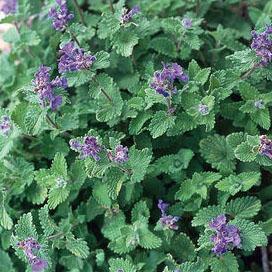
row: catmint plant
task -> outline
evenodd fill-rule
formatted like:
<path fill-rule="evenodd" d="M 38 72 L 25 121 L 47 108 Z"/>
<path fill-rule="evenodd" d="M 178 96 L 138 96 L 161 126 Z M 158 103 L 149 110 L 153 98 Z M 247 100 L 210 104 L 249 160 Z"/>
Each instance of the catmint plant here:
<path fill-rule="evenodd" d="M 107 0 L 0 0 L 0 183 L 0 261 L 0 270 L 44 272 L 59 271 L 132 272 L 225 272 L 272 271 L 271 241 L 272 227 L 271 191 L 272 157 L 271 123 L 272 117 L 272 76 L 271 67 L 272 53 L 271 1 L 221 1 L 135 0 L 131 1 Z"/>
<path fill-rule="evenodd" d="M 11 14 L 16 12 L 17 8 L 17 0 L 3 0 L 2 2 L 2 6 L 0 6 L 0 11 L 1 11 L 6 14 Z"/>
<path fill-rule="evenodd" d="M 209 224 L 210 228 L 216 232 L 211 238 L 211 240 L 213 244 L 212 252 L 216 254 L 216 255 L 220 255 L 236 247 L 239 248 L 241 245 L 241 241 L 239 229 L 234 225 L 232 225 L 228 223 L 227 222 L 226 215 L 222 214 L 212 220 Z"/>
<path fill-rule="evenodd" d="M 34 91 L 38 96 L 40 103 L 42 107 L 46 107 L 48 104 L 53 112 L 54 111 L 56 110 L 61 106 L 62 102 L 62 98 L 60 95 L 56 95 L 55 93 L 55 89 L 58 88 L 66 89 L 68 87 L 67 80 L 65 77 L 57 77 L 53 80 L 50 80 L 50 74 L 51 68 L 43 65 L 41 65 L 38 70 L 35 74 L 35 78 L 33 81 L 34 87 Z"/>
<path fill-rule="evenodd" d="M 19 242 L 18 243 L 17 245 L 19 249 L 22 249 L 32 269 L 32 272 L 41 272 L 48 267 L 47 261 L 37 256 L 38 253 L 41 248 L 41 245 L 33 238 L 31 237 Z"/>
<path fill-rule="evenodd" d="M 74 17 L 73 13 L 71 13 L 68 9 L 67 5 L 66 0 L 56 0 L 56 2 L 57 6 L 51 8 L 48 15 L 52 20 L 52 25 L 57 31 L 61 31 L 65 30 L 68 24 Z"/>
<path fill-rule="evenodd" d="M 60 73 L 70 72 L 75 71 L 77 71 L 85 69 L 89 69 L 93 63 L 96 59 L 96 57 L 88 54 L 84 52 L 84 50 L 80 48 L 78 48 L 74 42 L 70 42 L 66 44 L 59 50 L 60 59 L 59 57 L 58 65 L 58 69 Z"/>

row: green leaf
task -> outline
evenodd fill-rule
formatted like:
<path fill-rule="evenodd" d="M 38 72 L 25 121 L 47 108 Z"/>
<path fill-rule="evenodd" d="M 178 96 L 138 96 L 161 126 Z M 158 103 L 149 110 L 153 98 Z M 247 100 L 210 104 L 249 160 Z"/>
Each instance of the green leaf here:
<path fill-rule="evenodd" d="M 15 227 L 15 233 L 17 237 L 19 240 L 23 240 L 29 237 L 37 238 L 37 233 L 34 225 L 33 224 L 33 220 L 31 212 L 26 214 L 23 214 L 18 221 Z"/>
<path fill-rule="evenodd" d="M 236 258 L 233 253 L 228 252 L 228 253 L 221 255 L 223 256 L 211 258 L 211 262 L 210 264 L 212 272 L 239 272 L 239 266 Z"/>
<path fill-rule="evenodd" d="M 213 135 L 215 136 L 210 136 L 200 141 L 200 150 L 201 154 L 207 162 L 211 164 L 214 168 L 225 173 L 228 173 L 233 171 L 235 167 L 234 154 L 232 149 L 226 141 L 225 137 L 218 135 Z"/>
<path fill-rule="evenodd" d="M 153 138 L 156 138 L 162 135 L 170 128 L 174 126 L 176 117 L 172 115 L 170 115 L 163 111 L 157 111 L 153 117 L 149 126 L 149 130 Z"/>
<path fill-rule="evenodd" d="M 122 271 L 125 272 L 135 272 L 137 271 L 134 265 L 127 259 L 119 258 L 115 258 L 117 259 L 110 259 L 109 262 L 110 268 L 110 272 Z"/>
<path fill-rule="evenodd" d="M 120 26 L 120 22 L 116 17 L 112 15 L 113 14 L 108 12 L 103 14 L 102 19 L 99 24 L 98 27 L 98 33 L 97 31 L 98 36 L 100 39 L 104 39 L 108 37 L 110 37 L 119 30 Z"/>
<path fill-rule="evenodd" d="M 131 221 L 134 222 L 139 220 L 140 221 L 143 217 L 149 220 L 150 214 L 149 210 L 145 201 L 138 201 L 134 206 L 131 213 Z"/>
<path fill-rule="evenodd" d="M 227 203 L 226 208 L 226 212 L 231 215 L 236 217 L 243 218 L 249 218 L 254 217 L 258 213 L 261 208 L 261 201 L 254 197 L 245 196 L 247 197 L 238 198 Z"/>
<path fill-rule="evenodd" d="M 129 149 L 129 159 L 128 163 L 129 167 L 132 171 L 131 180 L 133 182 L 141 182 L 143 179 L 147 170 L 147 168 L 151 160 L 152 156 L 152 152 L 147 148 L 141 150 L 137 150 L 134 146 Z"/>
<path fill-rule="evenodd" d="M 48 207 L 51 209 L 55 209 L 58 205 L 66 200 L 69 195 L 70 190 L 65 186 L 63 187 L 59 187 L 51 188 L 48 195 Z"/>
<path fill-rule="evenodd" d="M 21 102 L 21 103 L 17 105 L 12 113 L 11 117 L 14 122 L 24 133 L 32 135 L 36 135 L 38 134 L 44 129 L 45 125 L 45 115 L 46 115 L 45 111 L 42 111 L 39 105 L 23 102 Z"/>
<path fill-rule="evenodd" d="M 56 226 L 52 219 L 50 217 L 49 212 L 48 205 L 46 205 L 39 209 L 39 216 L 40 224 L 43 230 L 43 232 L 45 236 L 49 236 L 49 235 L 53 234 L 56 229 Z"/>
<path fill-rule="evenodd" d="M 5 229 L 10 230 L 12 228 L 13 224 L 13 222 L 11 218 L 7 212 L 3 204 L 2 206 L 1 204 L 0 209 L 0 225 Z"/>
<path fill-rule="evenodd" d="M 256 247 L 261 246 L 266 246 L 267 244 L 267 239 L 265 234 L 260 226 L 255 224 L 252 222 L 242 219 L 239 218 L 239 220 L 236 220 L 232 223 L 239 228 L 242 242 L 242 249 L 246 251 L 253 251 Z"/>
<path fill-rule="evenodd" d="M 205 84 L 209 77 L 211 70 L 211 68 L 205 68 L 203 69 L 198 72 L 197 73 L 194 78 L 194 82 L 195 80 L 198 84 L 203 85 Z"/>
<path fill-rule="evenodd" d="M 100 51 L 95 54 L 96 59 L 91 68 L 91 69 L 96 70 L 105 69 L 103 68 L 108 68 L 110 66 L 110 62 L 109 57 L 110 59 L 110 54 L 107 52 L 103 51 Z"/>
<path fill-rule="evenodd" d="M 152 39 L 149 45 L 149 47 L 153 49 L 159 53 L 170 57 L 176 57 L 177 53 L 176 51 L 176 47 L 173 41 L 165 37 L 156 37 Z"/>
<path fill-rule="evenodd" d="M 148 120 L 153 116 L 148 112 L 142 111 L 144 112 L 140 112 L 136 117 L 131 120 L 129 127 L 129 133 L 132 135 L 137 135 L 141 133 L 141 132 L 146 129 L 144 128 L 143 127 L 147 120 Z"/>
<path fill-rule="evenodd" d="M 138 44 L 138 37 L 135 33 L 135 32 L 127 30 L 123 30 L 114 34 L 112 41 L 113 48 L 115 49 L 117 53 L 125 57 L 130 57 L 128 56 L 132 55 L 133 49 L 136 44 Z"/>
<path fill-rule="evenodd" d="M 257 154 L 257 150 L 255 151 L 252 146 L 247 143 L 248 142 L 244 142 L 237 146 L 237 147 L 234 152 L 237 159 L 238 159 L 244 162 L 250 162 L 255 160 Z"/>
<path fill-rule="evenodd" d="M 236 176 L 235 175 L 231 175 L 218 182 L 215 187 L 222 191 L 227 192 L 228 192 L 232 195 L 234 195 L 240 191 L 247 191 L 253 186 L 257 184 L 260 179 L 260 173 L 258 172 L 246 172 L 240 174 Z"/>
<path fill-rule="evenodd" d="M 147 249 L 154 249 L 160 247 L 162 243 L 161 239 L 146 228 L 143 228 L 139 230 L 139 245 L 144 248 Z"/>
<path fill-rule="evenodd" d="M 99 204 L 103 206 L 110 207 L 112 202 L 109 196 L 108 195 L 107 185 L 105 183 L 101 183 L 100 181 L 96 182 L 95 183 L 93 189 L 93 195 L 96 200 Z"/>
<path fill-rule="evenodd" d="M 196 250 L 195 246 L 189 237 L 184 233 L 179 233 L 173 240 L 171 243 L 172 244 L 171 248 L 172 247 L 177 257 L 178 255 L 182 260 L 187 261 L 192 261 L 194 260 L 196 256 L 196 252 L 194 251 Z M 180 251 L 180 245 L 187 250 Z"/>
<path fill-rule="evenodd" d="M 86 241 L 85 241 L 80 238 L 76 239 L 75 239 L 72 234 L 71 237 L 67 238 L 66 243 L 66 247 L 70 252 L 76 256 L 80 257 L 84 259 L 86 259 L 89 255 L 89 248 Z"/>
<path fill-rule="evenodd" d="M 196 226 L 207 225 L 211 220 L 219 215 L 224 214 L 225 211 L 223 207 L 219 206 L 208 206 L 208 207 L 201 209 L 192 220 L 192 226 Z"/>
<path fill-rule="evenodd" d="M 52 164 L 51 167 L 52 174 L 58 177 L 66 178 L 67 176 L 67 164 L 63 154 L 61 153 L 57 153 L 55 156 Z"/>
<path fill-rule="evenodd" d="M 0 272 L 1 270 L 4 271 L 13 272 L 15 271 L 13 265 L 13 264 L 8 254 L 9 253 L 3 252 L 5 251 L 0 250 Z"/>

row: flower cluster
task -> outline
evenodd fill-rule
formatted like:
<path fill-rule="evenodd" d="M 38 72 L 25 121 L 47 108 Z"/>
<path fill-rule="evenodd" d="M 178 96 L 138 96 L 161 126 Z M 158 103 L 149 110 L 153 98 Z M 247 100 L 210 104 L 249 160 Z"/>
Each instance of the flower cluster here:
<path fill-rule="evenodd" d="M 239 248 L 241 245 L 241 241 L 239 229 L 235 226 L 227 223 L 226 215 L 222 214 L 212 220 L 209 224 L 210 228 L 217 232 L 211 238 L 212 243 L 213 241 L 214 246 L 212 250 L 212 252 L 216 254 L 216 255 L 220 255 L 234 248 L 235 247 Z"/>
<path fill-rule="evenodd" d="M 209 109 L 207 105 L 200 103 L 198 106 L 198 111 L 201 115 L 205 116 L 205 115 L 209 114 Z"/>
<path fill-rule="evenodd" d="M 120 20 L 122 24 L 128 23 L 134 16 L 140 12 L 140 8 L 139 6 L 135 6 L 129 11 L 126 9 L 124 9 Z"/>
<path fill-rule="evenodd" d="M 41 245 L 33 238 L 30 237 L 25 240 L 21 241 L 17 244 L 18 247 L 22 249 L 30 264 L 32 269 L 32 272 L 38 272 L 42 271 L 48 266 L 47 261 L 37 256 L 38 251 L 41 249 Z"/>
<path fill-rule="evenodd" d="M 252 31 L 252 38 L 251 48 L 257 53 L 255 54 L 261 58 L 260 65 L 264 66 L 271 62 L 272 58 L 272 40 L 270 36 L 272 33 L 272 26 L 267 26 L 266 30 L 260 33 L 258 33 L 254 30 L 255 31 Z"/>
<path fill-rule="evenodd" d="M 79 152 L 81 160 L 91 156 L 95 160 L 97 161 L 100 160 L 99 153 L 101 152 L 102 148 L 102 146 L 97 142 L 97 138 L 92 136 L 86 136 L 82 141 L 75 139 L 70 140 L 70 145 L 71 149 L 77 152 Z"/>
<path fill-rule="evenodd" d="M 254 106 L 258 109 L 264 109 L 265 107 L 264 101 L 261 99 L 260 100 L 256 100 L 254 103 Z"/>
<path fill-rule="evenodd" d="M 7 136 L 9 133 L 11 129 L 11 121 L 9 117 L 9 116 L 4 115 L 4 117 L 3 115 L 0 123 L 0 133 L 5 136 Z"/>
<path fill-rule="evenodd" d="M 64 89 L 68 87 L 67 83 L 67 79 L 62 77 L 63 78 L 57 77 L 51 81 L 50 78 L 50 74 L 51 68 L 43 65 L 42 64 L 35 75 L 35 80 L 34 78 L 33 83 L 35 87 L 34 91 L 38 94 L 40 102 L 43 107 L 47 106 L 49 104 L 52 110 L 55 111 L 62 103 L 62 97 L 54 94 L 54 89 L 57 88 L 62 88 Z"/>
<path fill-rule="evenodd" d="M 188 82 L 188 75 L 184 72 L 182 67 L 176 63 L 171 63 L 173 64 L 163 64 L 163 69 L 155 72 L 154 75 L 153 79 L 150 85 L 150 87 L 156 91 L 158 93 L 166 97 L 170 96 L 172 94 L 177 92 L 177 90 L 175 86 L 174 87 L 174 82 L 175 80 L 179 80 L 184 82 Z"/>
<path fill-rule="evenodd" d="M 162 201 L 164 200 L 159 200 L 158 205 L 159 210 L 160 208 L 161 214 L 160 223 L 164 226 L 168 228 L 173 230 L 177 230 L 178 228 L 177 224 L 176 224 L 180 219 L 180 217 L 176 216 L 169 215 L 168 216 L 166 212 L 169 206 L 169 204 L 165 202 Z"/>
<path fill-rule="evenodd" d="M 88 69 L 93 63 L 96 59 L 96 57 L 85 53 L 83 49 L 77 47 L 74 42 L 69 42 L 62 47 L 59 52 L 60 53 L 60 57 L 58 65 L 58 69 L 60 73 L 75 71 L 81 70 L 84 69 Z"/>
<path fill-rule="evenodd" d="M 110 151 L 108 152 L 108 156 L 111 161 L 118 163 L 123 163 L 127 162 L 129 158 L 128 155 L 128 149 L 125 145 L 125 147 L 122 145 L 117 145 L 115 148 L 114 153 Z"/>
<path fill-rule="evenodd" d="M 74 17 L 75 16 L 71 13 L 69 11 L 67 7 L 66 1 L 60 0 L 56 0 L 58 7 L 54 7 L 50 9 L 49 14 L 48 14 L 51 19 L 52 17 L 52 24 L 55 29 L 59 31 L 63 31 L 66 27 L 69 21 L 73 19 Z"/>
<path fill-rule="evenodd" d="M 186 29 L 188 29 L 192 27 L 192 20 L 190 18 L 186 17 L 182 20 L 182 26 Z"/>
<path fill-rule="evenodd" d="M 268 139 L 269 138 L 265 135 L 261 135 L 260 137 L 260 141 L 259 152 L 260 154 L 269 158 L 270 159 L 272 159 L 272 140 Z"/>
<path fill-rule="evenodd" d="M 6 14 L 15 13 L 17 8 L 17 0 L 4 0 L 2 4 L 2 6 L 0 10 L 4 13 Z"/>

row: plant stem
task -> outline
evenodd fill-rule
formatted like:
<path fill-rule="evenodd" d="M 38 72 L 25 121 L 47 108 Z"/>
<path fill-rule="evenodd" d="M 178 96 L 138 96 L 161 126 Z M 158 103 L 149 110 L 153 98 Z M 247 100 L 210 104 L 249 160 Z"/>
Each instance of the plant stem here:
<path fill-rule="evenodd" d="M 48 114 L 46 114 L 46 119 L 49 124 L 54 128 L 58 130 L 60 129 L 58 125 L 54 122 Z M 67 132 L 63 132 L 63 136 L 64 135 L 67 137 L 72 138 L 72 135 L 71 134 Z"/>
<path fill-rule="evenodd" d="M 243 80 L 247 78 L 254 72 L 257 67 L 257 66 L 255 63 L 251 68 L 242 75 L 241 76 L 242 81 Z"/>
<path fill-rule="evenodd" d="M 268 272 L 270 271 L 269 264 L 268 256 L 267 251 L 267 249 L 264 245 L 262 248 L 261 246 L 262 262 L 263 272 Z"/>
<path fill-rule="evenodd" d="M 86 22 L 85 22 L 83 13 L 77 1 L 78 0 L 73 0 L 73 2 L 79 14 L 81 22 L 84 26 L 87 26 Z"/>
<path fill-rule="evenodd" d="M 67 32 L 69 33 L 72 38 L 76 43 L 79 47 L 81 47 L 80 44 L 80 43 L 74 33 L 68 28 L 66 28 Z"/>
<path fill-rule="evenodd" d="M 111 12 L 114 13 L 114 9 L 112 0 L 109 0 L 109 4 Z"/>

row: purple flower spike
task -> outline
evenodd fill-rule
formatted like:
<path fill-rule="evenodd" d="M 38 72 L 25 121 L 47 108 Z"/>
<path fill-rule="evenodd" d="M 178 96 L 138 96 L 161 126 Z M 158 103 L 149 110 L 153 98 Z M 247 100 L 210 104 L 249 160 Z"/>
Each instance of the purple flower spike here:
<path fill-rule="evenodd" d="M 40 272 L 44 270 L 48 265 L 47 261 L 37 256 L 37 254 L 41 248 L 41 246 L 34 238 L 30 237 L 25 240 L 21 241 L 16 245 L 23 250 L 25 255 L 28 260 L 29 264 L 31 265 L 32 271 L 33 272 Z"/>
<path fill-rule="evenodd" d="M 160 223 L 166 228 L 174 230 L 177 230 L 178 228 L 177 222 L 180 220 L 180 217 L 176 216 L 169 215 L 168 216 L 166 212 L 169 206 L 169 204 L 165 202 L 162 201 L 164 200 L 159 200 L 158 205 L 159 210 L 160 208 L 161 214 Z"/>
<path fill-rule="evenodd" d="M 48 104 L 53 111 L 57 110 L 62 103 L 62 97 L 54 94 L 54 89 L 57 88 L 63 88 L 63 89 L 68 87 L 67 83 L 67 79 L 65 78 L 56 77 L 55 79 L 51 81 L 50 78 L 50 74 L 51 68 L 43 65 L 41 65 L 39 69 L 35 75 L 35 79 L 33 81 L 34 87 L 35 85 L 35 90 L 34 90 L 37 94 L 39 98 L 41 106 L 45 108 Z"/>
<path fill-rule="evenodd" d="M 70 42 L 66 44 L 60 49 L 59 54 L 60 52 L 60 57 L 58 65 L 58 69 L 60 73 L 75 71 L 86 69 L 90 68 L 90 67 L 96 59 L 96 57 L 85 53 L 83 49 L 77 47 L 74 42 Z"/>
<path fill-rule="evenodd" d="M 213 244 L 212 252 L 219 256 L 230 250 L 231 250 L 236 247 L 239 248 L 241 245 L 241 241 L 240 232 L 238 228 L 236 226 L 228 224 L 227 222 L 226 215 L 222 214 L 212 220 L 209 224 L 210 228 L 216 232 L 211 238 L 211 240 Z"/>
<path fill-rule="evenodd" d="M 269 158 L 270 159 L 272 159 L 272 140 L 268 139 L 269 138 L 265 135 L 261 135 L 260 137 L 260 141 L 259 152 L 260 154 Z"/>
<path fill-rule="evenodd" d="M 99 145 L 96 138 L 92 136 L 85 136 L 82 142 L 78 140 L 74 139 L 70 140 L 70 148 L 75 151 L 79 153 L 81 159 L 84 159 L 88 157 L 93 157 L 93 159 L 97 161 L 100 160 L 99 153 L 100 153 L 102 149 L 101 145 Z"/>
<path fill-rule="evenodd" d="M 68 22 L 74 18 L 74 15 L 73 14 L 69 12 L 66 1 L 64 0 L 56 0 L 56 2 L 58 6 L 50 9 L 48 16 L 51 18 L 53 22 L 52 23 L 53 27 L 58 31 L 63 31 L 66 27 L 68 24 Z"/>
<path fill-rule="evenodd" d="M 17 9 L 17 0 L 4 0 L 2 5 L 1 10 L 3 13 L 8 14 L 15 13 Z"/>
<path fill-rule="evenodd" d="M 163 69 L 155 72 L 153 78 L 152 82 L 150 83 L 150 87 L 156 91 L 158 93 L 164 96 L 164 97 L 168 97 L 171 93 L 174 94 L 177 92 L 176 87 L 174 87 L 174 81 L 177 80 L 185 82 L 188 82 L 189 79 L 187 74 L 185 74 L 182 67 L 176 63 L 171 63 L 173 64 L 163 64 Z"/>
<path fill-rule="evenodd" d="M 3 115 L 0 123 L 0 133 L 4 136 L 8 136 L 9 132 L 10 134 L 11 126 L 11 121 L 9 117 L 9 116 L 4 115 L 4 117 Z"/>
<path fill-rule="evenodd" d="M 192 20 L 191 19 L 186 17 L 186 19 L 185 17 L 182 21 L 182 26 L 186 29 L 188 29 L 192 27 Z"/>
<path fill-rule="evenodd" d="M 123 14 L 122 12 L 121 18 L 120 20 L 122 24 L 128 23 L 128 22 L 132 20 L 132 18 L 140 12 L 140 8 L 139 6 L 135 6 L 129 11 L 126 9 L 124 9 Z"/>
<path fill-rule="evenodd" d="M 261 59 L 259 63 L 262 66 L 266 66 L 272 59 L 272 40 L 270 36 L 272 33 L 272 26 L 267 26 L 265 31 L 258 33 L 254 30 L 251 34 L 252 34 L 252 38 L 251 49 L 255 51 L 256 55 L 260 57 Z"/>
<path fill-rule="evenodd" d="M 123 163 L 127 162 L 129 158 L 128 155 L 128 149 L 125 145 L 125 147 L 122 145 L 118 145 L 115 147 L 114 154 L 110 151 L 108 152 L 108 156 L 110 160 L 115 162 L 118 163 Z"/>

